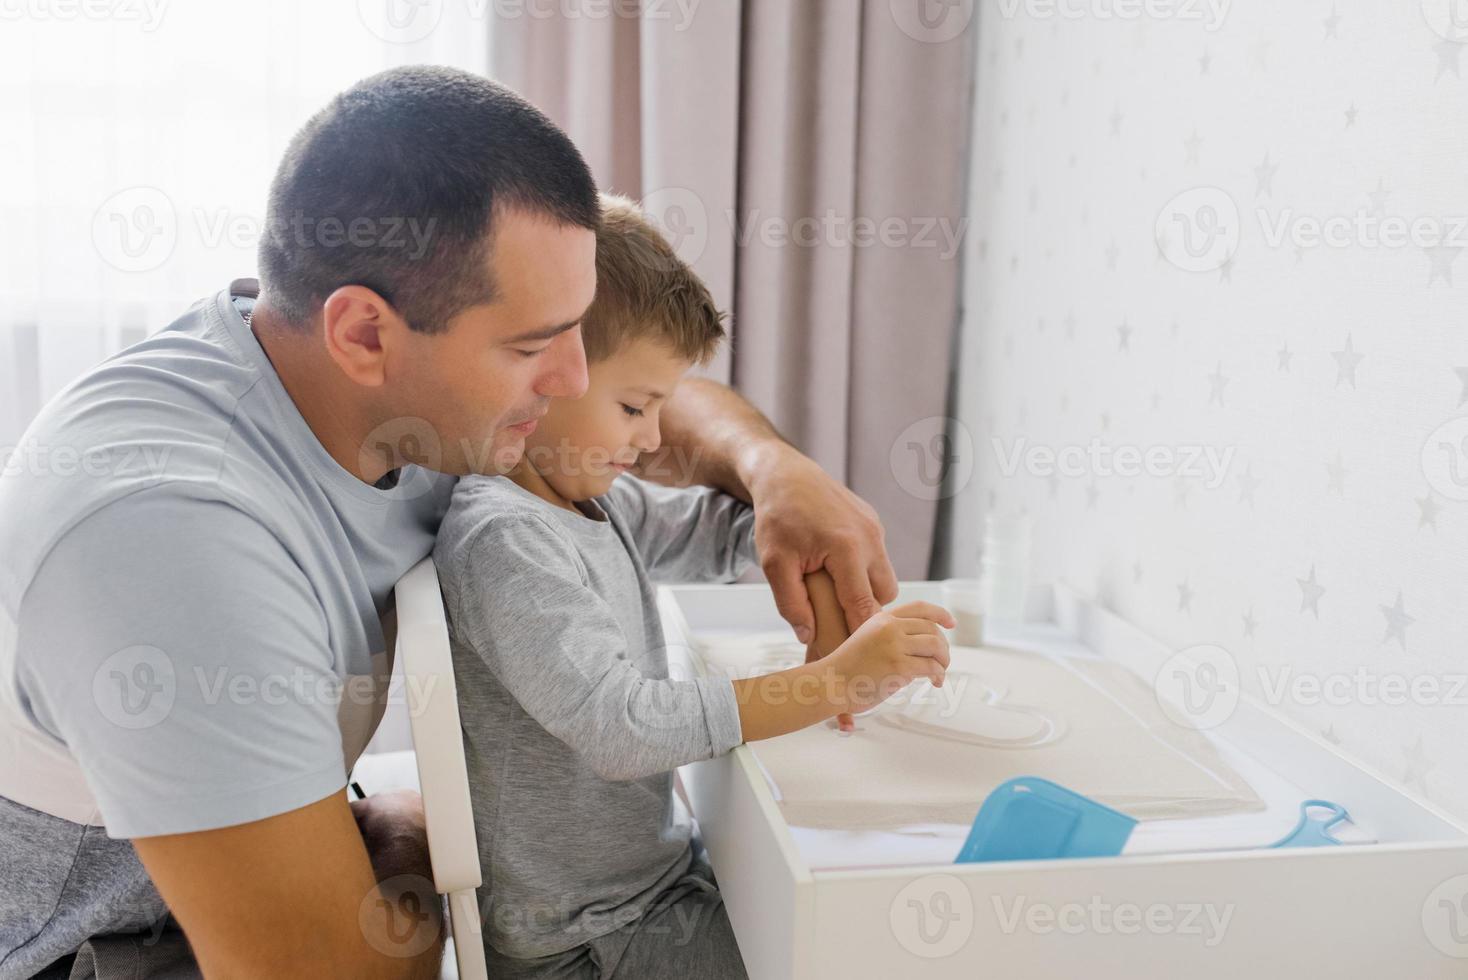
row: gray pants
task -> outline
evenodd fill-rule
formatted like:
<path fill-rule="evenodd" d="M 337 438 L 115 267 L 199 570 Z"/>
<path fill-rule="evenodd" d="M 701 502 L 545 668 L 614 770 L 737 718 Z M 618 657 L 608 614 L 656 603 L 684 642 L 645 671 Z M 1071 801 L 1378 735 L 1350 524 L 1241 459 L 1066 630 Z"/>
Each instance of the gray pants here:
<path fill-rule="evenodd" d="M 557 980 L 608 980 L 615 977 L 630 980 L 683 980 L 692 976 L 704 980 L 746 980 L 747 976 L 721 896 L 707 863 L 696 860 L 687 874 L 656 899 L 641 918 L 621 928 L 566 951 L 532 959 L 507 958 L 486 945 L 489 976 L 506 980 L 553 978 Z"/>

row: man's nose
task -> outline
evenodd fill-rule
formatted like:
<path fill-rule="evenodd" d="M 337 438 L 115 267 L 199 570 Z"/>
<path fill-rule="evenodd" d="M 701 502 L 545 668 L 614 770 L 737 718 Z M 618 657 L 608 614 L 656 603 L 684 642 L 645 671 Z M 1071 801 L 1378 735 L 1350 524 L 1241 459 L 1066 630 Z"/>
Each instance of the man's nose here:
<path fill-rule="evenodd" d="M 543 361 L 545 370 L 537 380 L 535 390 L 538 394 L 548 397 L 578 398 L 585 394 L 589 385 L 587 366 L 580 327 L 564 332 L 550 343 Z"/>

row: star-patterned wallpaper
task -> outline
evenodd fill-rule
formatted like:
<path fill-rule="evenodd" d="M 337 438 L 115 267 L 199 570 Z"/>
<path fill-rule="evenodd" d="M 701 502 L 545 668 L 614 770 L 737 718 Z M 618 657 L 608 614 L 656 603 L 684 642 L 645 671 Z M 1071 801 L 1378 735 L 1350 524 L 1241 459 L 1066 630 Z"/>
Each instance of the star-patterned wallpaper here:
<path fill-rule="evenodd" d="M 1140 2 L 980 2 L 957 442 L 976 465 L 952 501 L 951 573 L 976 572 L 985 515 L 1031 520 L 1031 580 L 1065 582 L 1174 647 L 1217 643 L 1237 662 L 1242 686 L 1392 779 L 1458 815 L 1468 814 L 1468 263 L 1460 257 L 1468 241 L 1468 5 L 1460 1 Z"/>

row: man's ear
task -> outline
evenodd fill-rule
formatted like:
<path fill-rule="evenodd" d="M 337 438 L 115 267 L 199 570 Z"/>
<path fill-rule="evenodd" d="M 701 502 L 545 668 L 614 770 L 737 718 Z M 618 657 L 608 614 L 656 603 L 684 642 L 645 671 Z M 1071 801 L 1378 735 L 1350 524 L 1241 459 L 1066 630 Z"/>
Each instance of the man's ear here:
<path fill-rule="evenodd" d="M 410 328 L 400 314 L 380 294 L 365 286 L 347 285 L 338 288 L 327 297 L 323 305 L 323 341 L 328 354 L 347 376 L 357 383 L 367 387 L 380 387 L 386 380 L 388 353 Z"/>

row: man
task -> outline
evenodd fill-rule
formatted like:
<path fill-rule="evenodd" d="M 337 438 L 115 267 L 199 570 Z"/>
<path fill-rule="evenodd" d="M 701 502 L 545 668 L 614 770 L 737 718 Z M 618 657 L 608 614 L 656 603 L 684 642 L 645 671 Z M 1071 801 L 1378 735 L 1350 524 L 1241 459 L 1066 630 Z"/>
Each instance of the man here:
<path fill-rule="evenodd" d="M 294 137 L 272 182 L 258 283 L 242 279 L 67 387 L 37 417 L 0 484 L 0 978 L 65 973 L 76 949 L 105 977 L 109 937 L 149 930 L 171 911 L 207 976 L 436 976 L 442 931 L 427 884 L 421 801 L 407 793 L 347 803 L 344 778 L 380 719 L 392 640 L 392 584 L 429 551 L 456 475 L 495 471 L 516 458 L 551 397 L 578 397 L 588 384 L 578 322 L 595 294 L 596 186 L 573 144 L 539 112 L 503 87 L 461 71 L 416 67 L 383 72 L 341 94 Z M 830 569 L 852 627 L 897 593 L 874 511 L 785 443 L 749 405 L 720 384 L 689 380 L 664 410 L 665 450 L 640 466 L 650 479 L 716 485 L 755 504 L 758 548 L 782 613 L 806 640 L 813 622 L 802 573 Z M 407 938 L 391 910 L 409 910 Z"/>

